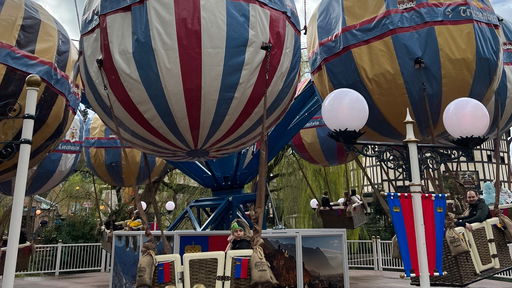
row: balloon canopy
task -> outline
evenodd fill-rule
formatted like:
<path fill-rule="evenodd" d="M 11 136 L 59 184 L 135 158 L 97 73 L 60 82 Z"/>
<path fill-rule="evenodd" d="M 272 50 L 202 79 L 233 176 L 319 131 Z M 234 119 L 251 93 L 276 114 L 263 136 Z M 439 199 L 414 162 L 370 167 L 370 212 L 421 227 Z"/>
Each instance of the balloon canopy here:
<path fill-rule="evenodd" d="M 452 100 L 463 97 L 473 98 L 487 105 L 492 99 L 503 70 L 499 22 L 488 0 L 459 1 L 455 0 L 433 1 L 391 0 L 371 1 L 349 0 L 330 1 L 323 0 L 312 16 L 308 26 L 308 54 L 313 78 L 320 95 L 325 98 L 331 91 L 341 88 L 349 88 L 361 93 L 369 105 L 369 118 L 361 140 L 376 141 L 402 141 L 405 137 L 404 118 L 409 107 L 417 126 L 417 138 L 424 142 L 430 142 L 434 136 L 439 141 L 448 137 L 442 122 L 443 110 Z"/>
<path fill-rule="evenodd" d="M 489 129 L 488 135 L 495 134 L 498 126 L 501 133 L 506 132 L 512 125 L 512 22 L 504 19 L 500 24 L 503 34 L 503 70 L 500 82 L 496 90 L 494 99 L 486 106 L 491 116 L 491 126 L 494 129 Z"/>
<path fill-rule="evenodd" d="M 76 78 L 73 71 L 78 57 L 78 52 L 72 43 L 67 33 L 57 20 L 38 4 L 30 0 L 0 1 L 0 142 L 8 142 L 21 140 L 22 119 L 9 119 L 8 116 L 21 116 L 24 110 L 26 94 L 25 79 L 29 74 L 37 74 L 43 81 L 37 98 L 36 115 L 33 134 L 30 167 L 37 165 L 63 137 L 73 121 L 80 98 L 76 84 Z M 0 180 L 5 180 L 14 176 L 16 171 L 19 145 L 14 144 L 0 144 Z"/>
<path fill-rule="evenodd" d="M 83 52 L 80 64 L 89 103 L 109 128 L 119 126 L 120 137 L 138 149 L 171 160 L 181 161 L 217 158 L 242 149 L 256 142 L 261 130 L 263 110 L 267 113 L 267 128 L 271 128 L 279 121 L 291 102 L 298 77 L 300 62 L 300 39 L 299 24 L 294 2 L 290 0 L 268 0 L 238 1 L 224 0 L 154 1 L 96 0 L 87 2 L 83 16 L 80 47 Z M 267 106 L 263 107 L 266 94 Z"/>
<path fill-rule="evenodd" d="M 37 165 L 33 168 L 29 170 L 29 175 L 27 181 L 27 186 L 25 194 L 27 196 L 43 193 L 51 190 L 74 173 L 80 157 L 83 139 L 84 122 L 80 113 L 77 113 L 64 139 L 60 141 L 59 145 L 53 150 Z M 15 177 L 0 183 L 0 192 L 7 195 L 12 196 L 14 191 Z"/>
<path fill-rule="evenodd" d="M 91 113 L 86 123 L 84 137 L 84 152 L 87 167 L 98 177 L 106 183 L 113 186 L 122 187 L 129 187 L 147 184 L 149 179 L 154 180 L 161 176 L 167 171 L 166 161 L 150 155 L 146 155 L 138 150 L 134 149 L 129 146 L 124 146 L 116 135 L 114 135 L 110 129 L 104 125 L 97 114 Z"/>
<path fill-rule="evenodd" d="M 324 166 L 325 167 L 338 165 L 347 163 L 355 159 L 356 155 L 355 153 L 347 151 L 342 143 L 337 142 L 328 136 L 330 129 L 325 125 L 320 112 L 311 119 L 299 133 L 294 136 L 290 143 L 294 151 L 303 159 L 312 164 Z"/>

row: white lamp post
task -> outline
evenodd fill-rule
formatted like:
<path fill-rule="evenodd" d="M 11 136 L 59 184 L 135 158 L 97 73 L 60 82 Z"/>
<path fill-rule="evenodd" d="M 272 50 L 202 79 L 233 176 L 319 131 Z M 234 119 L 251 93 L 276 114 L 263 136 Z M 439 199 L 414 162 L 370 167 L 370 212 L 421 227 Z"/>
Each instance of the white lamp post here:
<path fill-rule="evenodd" d="M 12 208 L 9 229 L 7 249 L 3 274 L 2 287 L 13 287 L 14 283 L 16 263 L 18 250 L 18 245 L 22 220 L 23 208 L 29 165 L 35 115 L 37 103 L 37 97 L 42 80 L 39 76 L 32 74 L 26 78 L 27 91 L 25 107 L 25 117 L 23 124 L 19 154 L 12 204 Z"/>

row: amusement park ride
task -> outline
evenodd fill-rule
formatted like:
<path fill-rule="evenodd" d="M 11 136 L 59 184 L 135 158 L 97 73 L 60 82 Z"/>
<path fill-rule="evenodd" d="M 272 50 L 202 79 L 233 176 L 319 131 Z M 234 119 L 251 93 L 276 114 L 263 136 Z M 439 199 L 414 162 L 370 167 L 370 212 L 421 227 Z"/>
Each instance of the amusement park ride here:
<path fill-rule="evenodd" d="M 465 256 L 464 268 L 448 259 L 447 249 L 438 257 L 456 268 L 434 268 L 425 234 L 422 207 L 421 172 L 462 157 L 470 160 L 474 148 L 490 137 L 498 137 L 512 125 L 512 70 L 512 25 L 496 15 L 487 0 L 455 1 L 396 1 L 322 0 L 308 24 L 308 58 L 312 79 L 296 93 L 301 61 L 300 23 L 294 4 L 291 0 L 139 1 L 91 0 L 87 2 L 81 21 L 80 53 L 75 49 L 65 31 L 42 7 L 30 0 L 0 0 L 0 23 L 3 36 L 0 40 L 0 182 L 0 189 L 14 196 L 9 235 L 16 239 L 20 232 L 22 204 L 24 196 L 41 190 L 26 188 L 28 169 L 36 166 L 64 136 L 75 115 L 82 94 L 95 112 L 86 122 L 84 145 L 87 164 L 94 174 L 112 185 L 121 186 L 143 185 L 160 176 L 166 168 L 165 161 L 212 191 L 212 197 L 194 200 L 168 229 L 173 231 L 188 218 L 196 231 L 228 230 L 233 219 L 241 218 L 251 223 L 246 214 L 247 205 L 254 202 L 258 214 L 265 202 L 265 166 L 290 141 L 297 153 L 311 162 L 326 166 L 343 164 L 360 156 L 375 157 L 387 167 L 401 169 L 408 179 L 414 211 L 415 242 L 408 245 L 417 255 L 416 264 L 408 274 L 422 287 L 438 284 L 463 285 L 512 267 L 509 254 L 497 252 L 507 246 L 495 220 L 474 226 L 475 232 L 461 231 L 474 247 Z M 13 285 L 17 241 L 9 241 L 3 283 L 6 288 Z M 258 193 L 243 193 L 243 187 L 259 175 Z M 461 101 L 465 113 L 459 114 L 449 106 Z M 312 275 L 300 270 L 297 275 L 305 284 Z M 193 241 L 182 250 L 200 247 Z M 17 119 L 24 107 L 23 124 Z M 469 127 L 460 126 L 447 118 L 464 123 Z M 16 163 L 19 171 L 12 186 Z M 334 159 L 328 159 L 328 150 L 333 151 Z M 350 228 L 358 227 L 353 216 Z M 403 132 L 405 110 L 407 133 Z M 260 217 L 255 226 L 262 228 Z M 397 205 L 392 212 L 402 211 Z"/>

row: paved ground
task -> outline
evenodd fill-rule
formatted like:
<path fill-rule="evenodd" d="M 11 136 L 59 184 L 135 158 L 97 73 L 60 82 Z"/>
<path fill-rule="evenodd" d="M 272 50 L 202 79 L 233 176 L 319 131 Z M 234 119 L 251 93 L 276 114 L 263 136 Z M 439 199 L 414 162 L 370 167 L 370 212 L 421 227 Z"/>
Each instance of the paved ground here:
<path fill-rule="evenodd" d="M 104 273 L 96 272 L 94 273 L 88 273 L 68 275 L 44 277 L 28 277 L 16 278 L 14 287 L 19 288 L 31 288 L 35 287 L 48 288 L 109 288 L 109 273 Z M 398 278 L 400 273 L 396 272 L 368 271 L 358 270 L 350 270 L 351 288 L 362 288 L 373 287 L 384 288 L 389 287 L 391 288 L 414 287 L 418 286 L 410 286 L 410 281 Z M 484 280 L 467 287 L 474 288 L 499 288 L 512 287 L 512 282 L 506 282 L 490 280 Z"/>

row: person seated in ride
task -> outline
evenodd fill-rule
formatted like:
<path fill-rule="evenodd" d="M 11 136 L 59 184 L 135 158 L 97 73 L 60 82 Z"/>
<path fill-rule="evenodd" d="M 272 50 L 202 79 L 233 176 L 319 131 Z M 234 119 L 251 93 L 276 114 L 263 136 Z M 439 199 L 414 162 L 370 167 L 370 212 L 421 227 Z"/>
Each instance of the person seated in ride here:
<path fill-rule="evenodd" d="M 466 199 L 469 205 L 469 210 L 465 212 L 466 216 L 458 217 L 456 219 L 455 225 L 460 227 L 464 227 L 471 231 L 473 227 L 469 224 L 486 221 L 484 220 L 491 218 L 490 212 L 489 208 L 483 199 L 479 197 L 478 193 L 472 190 L 468 190 L 466 195 Z"/>
<path fill-rule="evenodd" d="M 229 243 L 226 249 L 226 252 L 230 250 L 252 249 L 251 240 L 250 230 L 248 225 L 244 221 L 240 221 L 234 220 L 231 225 L 231 234 L 228 238 Z"/>
<path fill-rule="evenodd" d="M 328 191 L 324 191 L 321 200 L 321 208 L 325 208 L 332 209 L 332 207 L 329 196 L 328 195 Z"/>
<path fill-rule="evenodd" d="M 370 213 L 370 209 L 367 203 L 363 200 L 361 196 L 357 194 L 356 189 L 351 189 L 351 196 L 350 198 L 353 205 L 356 204 L 362 204 L 364 208 L 365 214 L 369 214 Z"/>

